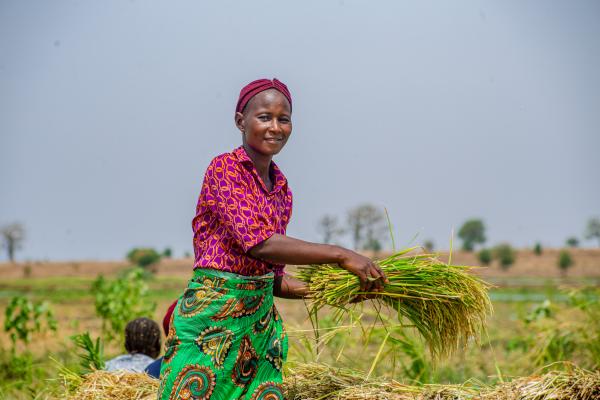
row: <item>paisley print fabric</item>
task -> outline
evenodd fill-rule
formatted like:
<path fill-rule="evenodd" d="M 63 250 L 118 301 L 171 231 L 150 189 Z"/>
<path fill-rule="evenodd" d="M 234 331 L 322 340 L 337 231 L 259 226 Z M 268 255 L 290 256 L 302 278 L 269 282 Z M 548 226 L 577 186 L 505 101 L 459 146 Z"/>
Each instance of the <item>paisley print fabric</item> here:
<path fill-rule="evenodd" d="M 209 367 L 198 365 L 190 365 L 181 370 L 176 378 L 169 399 L 174 400 L 184 399 L 187 400 L 206 400 L 210 399 L 216 384 L 215 374 Z"/>
<path fill-rule="evenodd" d="M 272 289 L 274 273 L 250 277 L 211 269 L 198 268 L 194 270 L 194 277 L 190 280 L 173 313 L 171 325 L 165 345 L 165 355 L 161 368 L 161 382 L 158 396 L 159 400 L 176 399 L 210 399 L 214 400 L 253 399 L 276 400 L 283 399 L 281 368 L 287 354 L 287 339 L 281 320 L 273 303 Z"/>
<path fill-rule="evenodd" d="M 281 384 L 273 382 L 264 382 L 256 388 L 256 390 L 252 393 L 251 400 L 284 400 L 283 391 Z"/>
<path fill-rule="evenodd" d="M 259 176 L 253 163 L 241 146 L 232 152 L 223 154 L 213 159 L 207 168 L 196 208 L 196 214 L 192 222 L 194 234 L 195 268 L 207 268 L 231 272 L 247 276 L 260 276 L 272 271 L 277 276 L 283 275 L 283 265 L 273 264 L 250 257 L 247 253 L 251 248 L 269 238 L 275 233 L 285 234 L 292 211 L 292 193 L 287 184 L 287 180 L 275 163 L 271 162 L 270 171 L 274 187 L 269 191 Z"/>
<path fill-rule="evenodd" d="M 283 361 L 283 343 L 285 339 L 285 335 L 284 332 L 278 335 L 275 331 L 273 335 L 269 340 L 268 348 L 266 354 L 266 358 L 273 366 L 273 367 L 279 371 L 281 370 Z"/>
<path fill-rule="evenodd" d="M 254 314 L 261 306 L 264 300 L 265 295 L 258 295 L 256 296 L 250 296 L 242 298 L 229 298 L 219 312 L 212 317 L 213 320 L 217 321 L 229 318 L 239 318 L 245 316 Z"/>
<path fill-rule="evenodd" d="M 221 369 L 223 367 L 224 361 L 232 344 L 234 336 L 232 331 L 223 327 L 211 327 L 204 330 L 199 336 L 196 341 L 201 351 L 207 355 L 211 356 L 211 359 L 214 365 L 217 369 Z"/>

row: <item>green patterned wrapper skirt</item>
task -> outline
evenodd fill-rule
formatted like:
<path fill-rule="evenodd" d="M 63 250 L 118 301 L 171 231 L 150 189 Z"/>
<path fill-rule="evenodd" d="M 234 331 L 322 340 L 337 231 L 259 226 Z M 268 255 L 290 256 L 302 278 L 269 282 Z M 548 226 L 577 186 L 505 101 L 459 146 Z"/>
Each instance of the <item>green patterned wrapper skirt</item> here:
<path fill-rule="evenodd" d="M 273 274 L 249 277 L 210 269 L 197 268 L 184 293 L 178 301 L 172 316 L 169 333 L 165 345 L 165 353 L 161 368 L 161 380 L 158 396 L 160 400 L 172 399 L 199 400 L 209 399 L 218 400 L 249 399 L 254 400 L 283 400 L 281 368 L 287 354 L 287 337 L 283 328 L 281 319 L 273 303 Z"/>

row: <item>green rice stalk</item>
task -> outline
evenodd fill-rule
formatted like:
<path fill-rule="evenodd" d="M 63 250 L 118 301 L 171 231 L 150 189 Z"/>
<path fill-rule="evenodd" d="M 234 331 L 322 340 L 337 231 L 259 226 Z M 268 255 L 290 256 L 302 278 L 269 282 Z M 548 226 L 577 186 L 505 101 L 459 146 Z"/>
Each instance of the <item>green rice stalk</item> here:
<path fill-rule="evenodd" d="M 486 317 L 493 311 L 487 292 L 490 285 L 468 272 L 474 267 L 449 265 L 441 261 L 433 254 L 407 254 L 416 248 L 409 248 L 377 262 L 389 279 L 389 284 L 385 284 L 382 292 L 378 293 L 361 292 L 359 278 L 337 265 L 330 264 L 303 266 L 298 267 L 297 277 L 308 284 L 310 293 L 309 305 L 313 311 L 318 310 L 325 306 L 330 306 L 345 310 L 352 305 L 350 301 L 360 294 L 377 294 L 375 301 L 386 304 L 396 311 L 400 321 L 408 321 L 416 329 L 426 342 L 434 359 L 450 354 L 472 339 L 479 341 L 480 335 L 484 328 Z"/>

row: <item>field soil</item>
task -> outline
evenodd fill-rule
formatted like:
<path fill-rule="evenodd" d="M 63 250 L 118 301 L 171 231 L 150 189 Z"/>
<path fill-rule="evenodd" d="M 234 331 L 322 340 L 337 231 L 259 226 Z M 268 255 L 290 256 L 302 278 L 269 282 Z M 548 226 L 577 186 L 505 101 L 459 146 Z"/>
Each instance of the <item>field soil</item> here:
<path fill-rule="evenodd" d="M 569 249 L 574 261 L 573 265 L 564 275 L 557 265 L 559 249 L 545 249 L 542 254 L 538 256 L 532 250 L 518 250 L 515 263 L 506 269 L 501 269 L 496 260 L 486 268 L 477 269 L 476 273 L 483 277 L 498 280 L 505 278 L 525 277 L 536 278 L 592 278 L 590 283 L 597 282 L 600 277 L 600 249 Z M 35 262 L 0 263 L 0 281 L 7 279 L 54 277 L 58 276 L 81 277 L 94 277 L 98 275 L 113 276 L 122 270 L 130 267 L 129 262 L 124 261 L 93 261 Z M 153 269 L 158 276 L 166 276 L 186 278 L 190 276 L 194 259 L 190 258 L 164 259 Z M 478 254 L 459 251 L 454 251 L 452 255 L 451 264 L 479 266 Z M 447 262 L 449 253 L 440 253 L 440 258 Z"/>

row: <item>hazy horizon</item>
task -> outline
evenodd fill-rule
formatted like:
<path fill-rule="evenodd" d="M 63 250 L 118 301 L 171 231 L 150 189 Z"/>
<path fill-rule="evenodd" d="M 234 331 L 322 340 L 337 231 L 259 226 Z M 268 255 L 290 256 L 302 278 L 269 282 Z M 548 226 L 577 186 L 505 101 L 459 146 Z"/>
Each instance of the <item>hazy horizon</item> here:
<path fill-rule="evenodd" d="M 276 161 L 288 178 L 295 199 L 288 235 L 318 242 L 317 219 L 328 213 L 345 220 L 345 211 L 364 202 L 388 208 L 398 248 L 432 238 L 437 248 L 448 248 L 450 236 L 467 218 L 482 218 L 487 226 L 488 245 L 506 241 L 518 247 L 530 247 L 539 240 L 546 247 L 562 247 L 567 237 L 578 236 L 582 246 L 597 247 L 597 241 L 581 240 L 589 217 L 600 217 L 600 23 L 600 3 L 593 1 L 555 2 L 528 1 L 414 2 L 383 1 L 374 3 L 344 0 L 327 2 L 312 1 L 284 5 L 270 1 L 205 3 L 187 2 L 52 2 L 4 1 L 0 5 L 0 226 L 19 221 L 24 224 L 28 236 L 16 260 L 121 259 L 132 247 L 172 248 L 176 257 L 193 252 L 191 224 L 205 168 L 213 157 L 241 145 L 232 119 L 239 89 L 254 78 L 277 77 L 289 86 L 294 100 L 293 134 Z"/>

